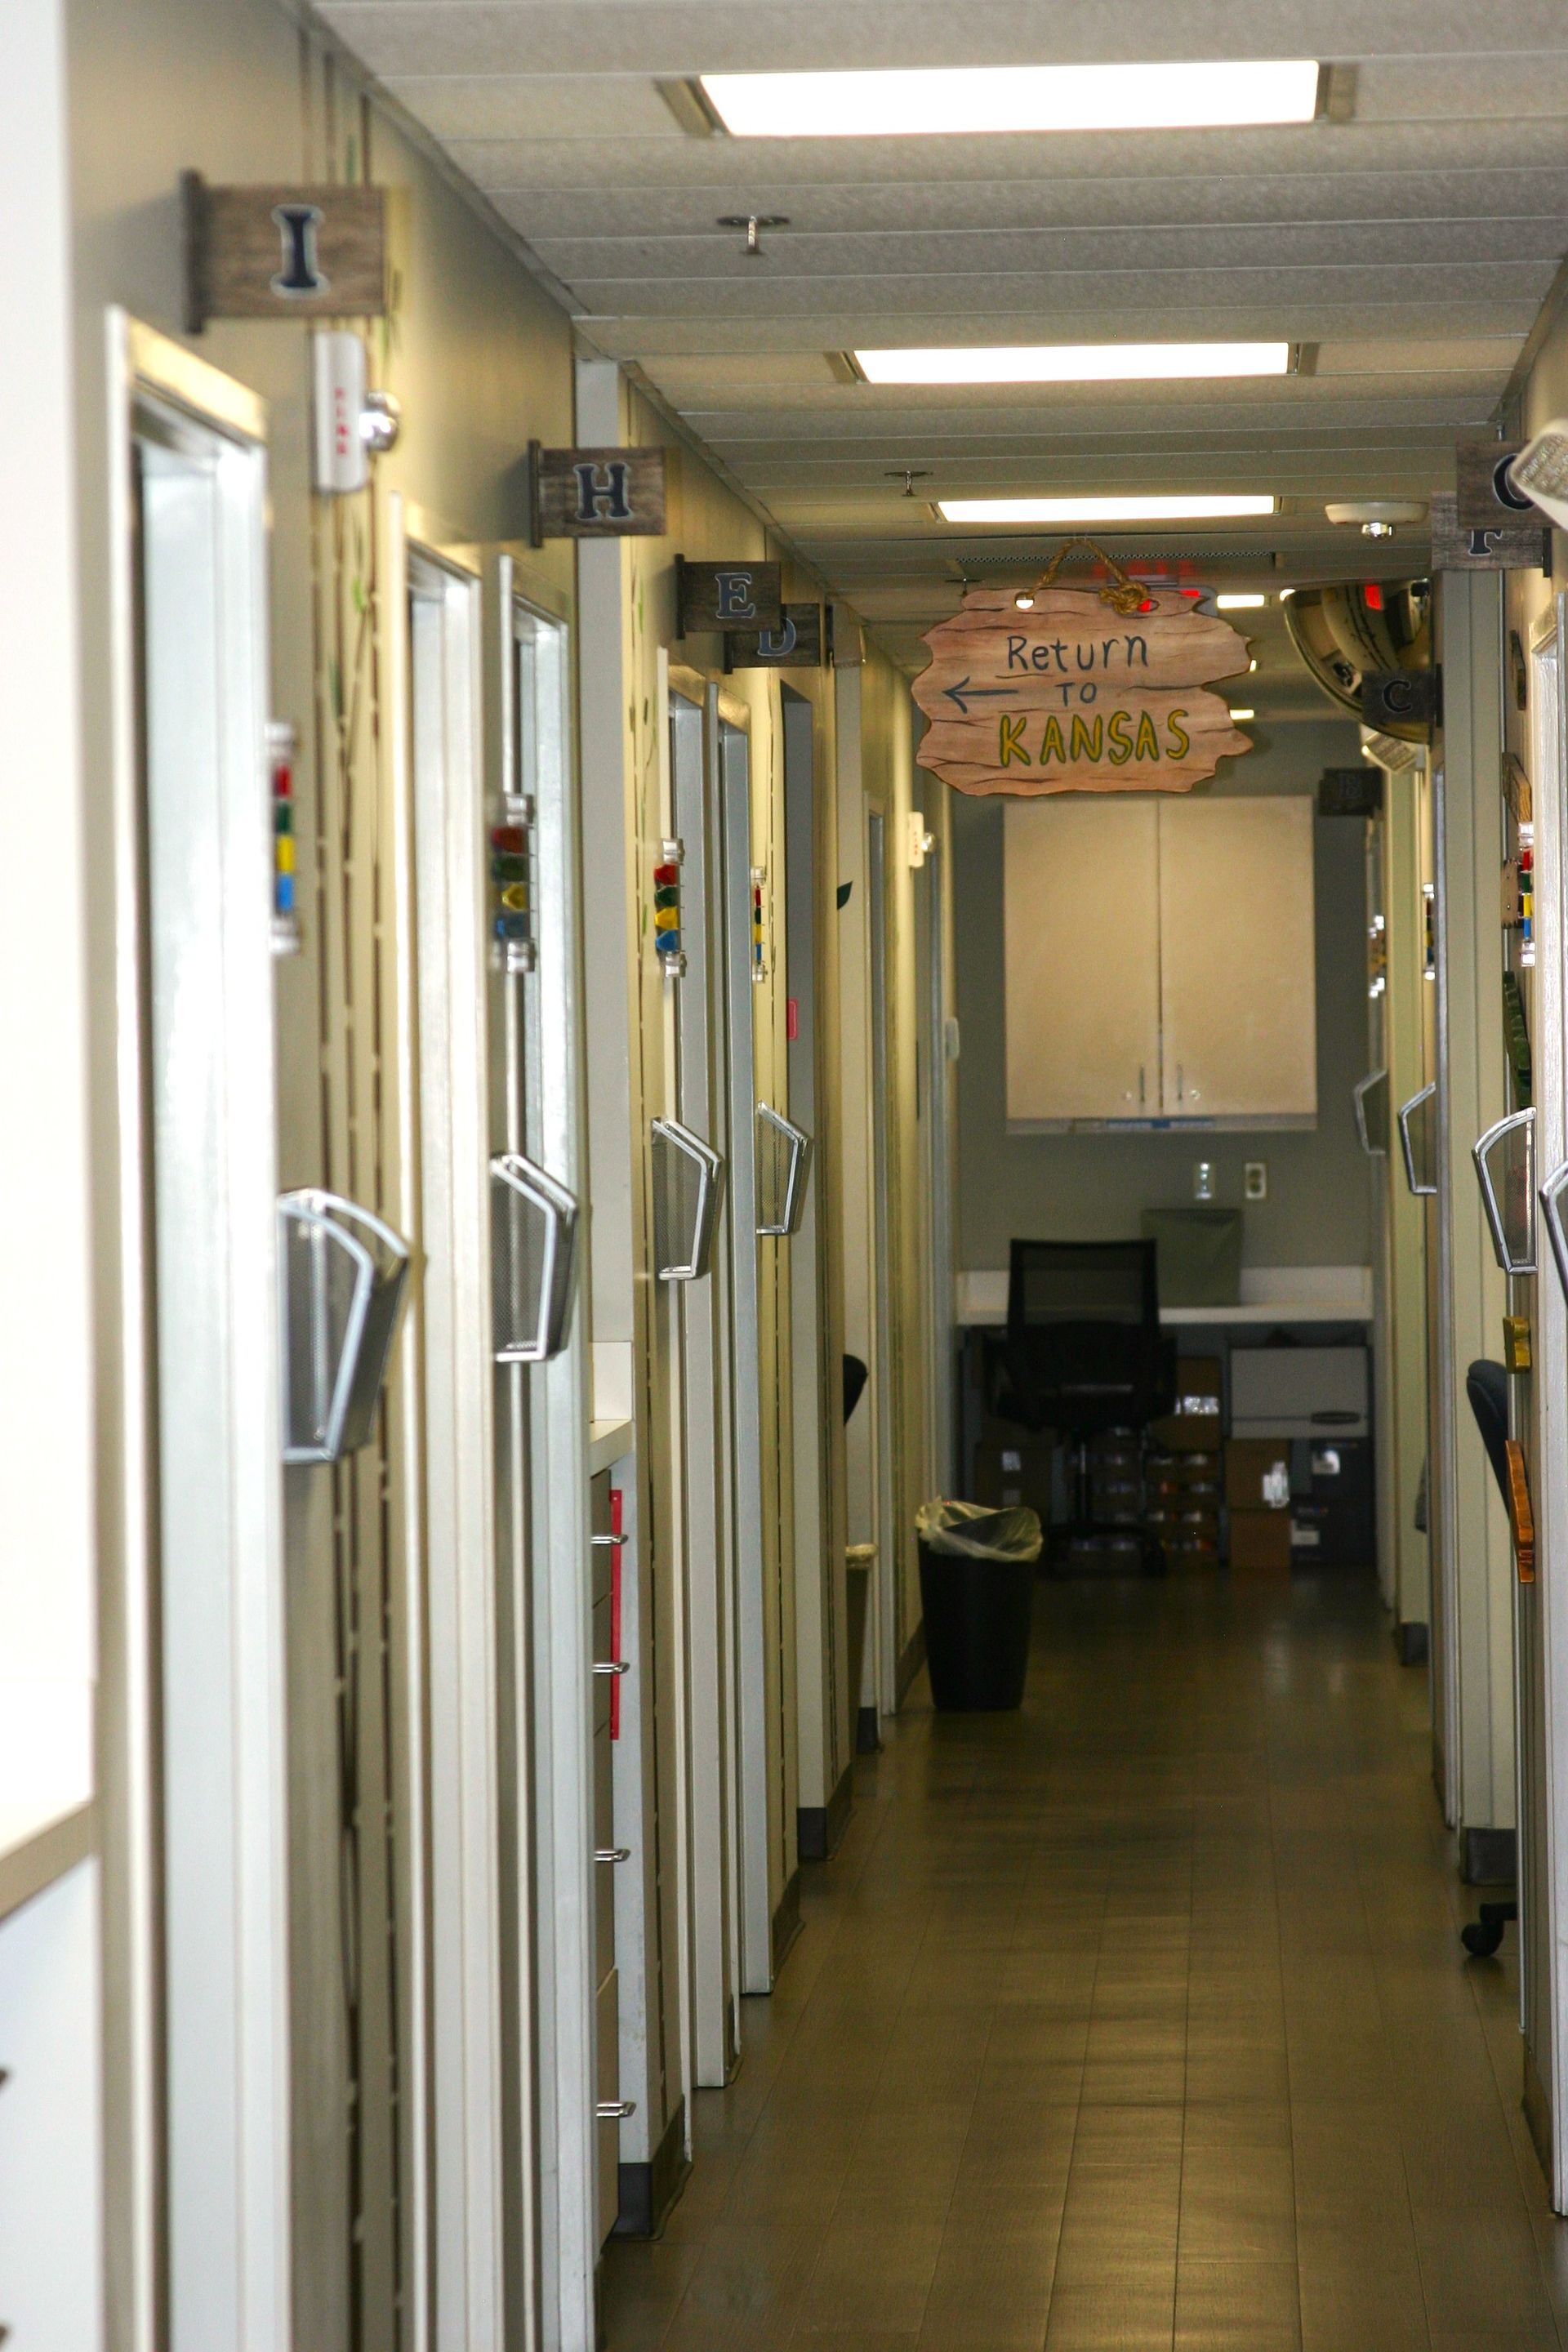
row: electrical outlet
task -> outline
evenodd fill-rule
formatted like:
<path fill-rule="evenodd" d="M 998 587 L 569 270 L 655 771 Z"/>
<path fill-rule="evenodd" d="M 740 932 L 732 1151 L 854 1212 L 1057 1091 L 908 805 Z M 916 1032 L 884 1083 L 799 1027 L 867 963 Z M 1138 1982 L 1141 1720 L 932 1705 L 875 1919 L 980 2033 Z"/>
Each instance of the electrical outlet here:
<path fill-rule="evenodd" d="M 1244 1163 L 1244 1198 L 1250 1202 L 1265 1200 L 1268 1196 L 1268 1164 L 1261 1160 Z"/>
<path fill-rule="evenodd" d="M 1215 1166 L 1212 1161 L 1202 1160 L 1193 1164 L 1193 1198 L 1200 1202 L 1211 1202 L 1215 1199 Z"/>

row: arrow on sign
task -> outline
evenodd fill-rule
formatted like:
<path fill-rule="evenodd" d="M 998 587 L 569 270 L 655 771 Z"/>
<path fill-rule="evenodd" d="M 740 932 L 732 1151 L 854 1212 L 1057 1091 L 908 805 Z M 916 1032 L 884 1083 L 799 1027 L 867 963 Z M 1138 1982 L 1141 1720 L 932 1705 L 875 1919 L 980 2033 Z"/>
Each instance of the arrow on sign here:
<path fill-rule="evenodd" d="M 942 690 L 944 697 L 953 701 L 962 714 L 968 715 L 968 701 L 977 698 L 1012 698 L 1017 690 L 1012 688 L 977 688 L 972 687 L 967 677 Z"/>

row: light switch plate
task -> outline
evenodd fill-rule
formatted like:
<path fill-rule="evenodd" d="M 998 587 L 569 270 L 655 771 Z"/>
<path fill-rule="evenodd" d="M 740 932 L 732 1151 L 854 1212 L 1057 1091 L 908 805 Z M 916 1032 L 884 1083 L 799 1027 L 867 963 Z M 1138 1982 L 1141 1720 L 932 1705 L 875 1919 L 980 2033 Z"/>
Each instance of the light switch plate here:
<path fill-rule="evenodd" d="M 1262 1201 L 1268 1197 L 1268 1163 L 1261 1160 L 1244 1162 L 1244 1198 L 1247 1201 Z"/>

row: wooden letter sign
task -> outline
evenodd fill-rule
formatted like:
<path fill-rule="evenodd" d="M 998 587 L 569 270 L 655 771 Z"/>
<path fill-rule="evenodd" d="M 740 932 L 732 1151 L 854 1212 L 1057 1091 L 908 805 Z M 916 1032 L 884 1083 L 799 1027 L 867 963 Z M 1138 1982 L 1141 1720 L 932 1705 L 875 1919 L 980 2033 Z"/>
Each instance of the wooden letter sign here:
<path fill-rule="evenodd" d="M 1551 527 L 1532 505 L 1525 514 L 1474 527 L 1466 527 L 1459 519 L 1456 494 L 1434 493 L 1429 501 L 1433 569 L 1437 571 L 1538 569 L 1551 576 Z"/>
<path fill-rule="evenodd" d="M 195 171 L 181 175 L 186 228 L 186 331 L 199 333 L 209 318 L 266 318 L 384 315 L 386 310 L 384 197 L 380 188 L 362 186 L 208 186 Z"/>
<path fill-rule="evenodd" d="M 1539 530 L 1549 521 L 1528 496 L 1514 488 L 1507 478 L 1507 468 L 1525 445 L 1519 442 L 1476 441 L 1458 444 L 1456 450 L 1457 520 L 1460 530 L 1532 524 Z"/>
<path fill-rule="evenodd" d="M 548 539 L 663 535 L 666 529 L 666 467 L 663 448 L 584 448 L 547 449 L 531 441 L 530 453 L 532 500 L 532 544 L 539 547 Z"/>
<path fill-rule="evenodd" d="M 927 633 L 932 663 L 914 682 L 913 697 L 930 723 L 916 755 L 920 763 L 966 793 L 1034 795 L 1068 792 L 1182 791 L 1214 773 L 1219 760 L 1254 748 L 1230 719 L 1226 699 L 1204 688 L 1210 683 L 1247 671 L 1247 642 L 1226 620 L 1196 611 L 1193 598 L 1180 590 L 1151 586 L 1135 611 L 1118 610 L 1096 591 L 1041 586 L 1029 611 L 1019 610 L 1010 590 L 971 589 L 959 613 Z"/>
<path fill-rule="evenodd" d="M 679 555 L 676 560 L 679 636 L 702 632 L 756 631 L 782 626 L 782 567 L 778 562 L 687 562 Z"/>
<path fill-rule="evenodd" d="M 823 607 L 817 604 L 789 603 L 783 605 L 781 624 L 776 629 L 731 632 L 725 636 L 725 665 L 728 669 L 754 667 L 820 668 L 824 657 Z"/>

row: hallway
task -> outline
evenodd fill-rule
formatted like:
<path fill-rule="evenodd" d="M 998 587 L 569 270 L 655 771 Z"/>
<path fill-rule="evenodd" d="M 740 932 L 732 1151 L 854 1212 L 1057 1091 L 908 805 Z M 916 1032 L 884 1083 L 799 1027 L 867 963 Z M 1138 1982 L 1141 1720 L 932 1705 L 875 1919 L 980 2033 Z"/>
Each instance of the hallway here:
<path fill-rule="evenodd" d="M 747 2003 L 745 2063 L 731 2090 L 697 2095 L 696 2168 L 659 2244 L 611 2243 L 605 2265 L 608 2352 L 765 2352 L 786 2344 L 847 2352 L 1541 2352 L 1568 2339 L 1568 2226 L 1552 2219 L 1521 2112 L 1514 1935 L 1499 1963 L 1466 1961 L 1457 1940 L 1458 1888 L 1431 1790 L 1425 1675 L 1396 1665 L 1370 1578 L 1228 1579 L 1204 1572 L 1155 1583 L 1042 1583 L 1037 1593 L 1033 1674 L 1023 1716 L 937 1719 L 920 1684 L 880 1754 L 858 1766 L 857 1808 L 840 1853 L 809 1878 L 804 1934 L 772 2000 Z"/>

